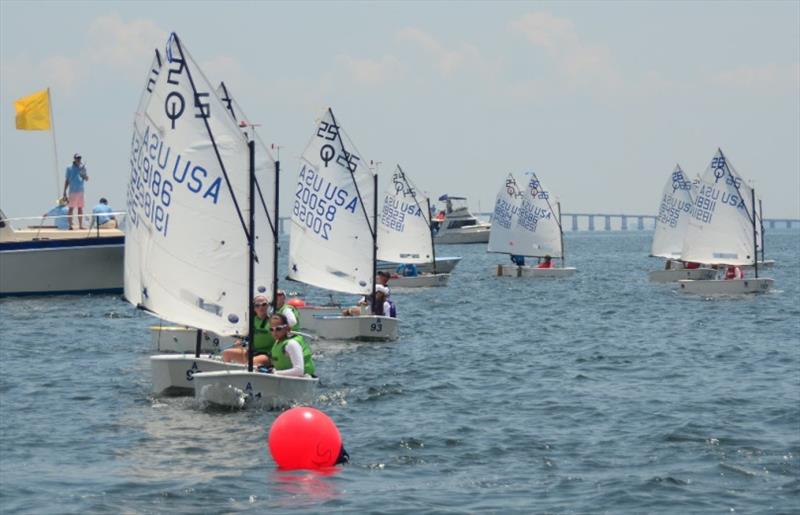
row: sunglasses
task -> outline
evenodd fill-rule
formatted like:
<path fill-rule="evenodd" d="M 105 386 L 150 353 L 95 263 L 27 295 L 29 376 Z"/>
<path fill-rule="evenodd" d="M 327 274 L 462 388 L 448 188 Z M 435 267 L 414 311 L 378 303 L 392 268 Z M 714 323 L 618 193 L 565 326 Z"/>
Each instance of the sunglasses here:
<path fill-rule="evenodd" d="M 259 303 L 255 304 L 255 307 L 265 307 L 269 305 L 269 303 L 265 302 L 263 303 Z"/>
<path fill-rule="evenodd" d="M 278 325 L 280 326 L 271 327 L 270 330 L 272 332 L 279 331 L 287 328 L 287 325 Z"/>

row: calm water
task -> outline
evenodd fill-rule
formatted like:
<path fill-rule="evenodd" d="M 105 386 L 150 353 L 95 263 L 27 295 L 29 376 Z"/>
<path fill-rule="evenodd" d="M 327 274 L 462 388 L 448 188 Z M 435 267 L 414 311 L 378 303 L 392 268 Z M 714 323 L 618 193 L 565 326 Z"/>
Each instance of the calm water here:
<path fill-rule="evenodd" d="M 448 288 L 393 294 L 402 318 L 401 340 L 388 344 L 314 343 L 321 385 L 316 406 L 334 418 L 354 462 L 331 475 L 277 472 L 264 443 L 276 412 L 202 412 L 189 398 L 155 399 L 149 395 L 149 318 L 114 296 L 56 297 L 0 301 L 0 429 L 0 506 L 4 513 L 317 512 L 560 512 L 569 513 L 800 512 L 800 231 L 774 230 L 767 235 L 768 258 L 775 258 L 776 291 L 767 295 L 707 300 L 647 282 L 646 272 L 662 264 L 648 257 L 650 233 L 567 233 L 568 263 L 580 269 L 574 278 L 554 282 L 491 277 L 490 268 L 507 257 L 487 254 L 484 246 L 441 246 L 438 254 L 464 256 Z M 310 298 L 325 299 L 321 292 L 309 292 Z"/>

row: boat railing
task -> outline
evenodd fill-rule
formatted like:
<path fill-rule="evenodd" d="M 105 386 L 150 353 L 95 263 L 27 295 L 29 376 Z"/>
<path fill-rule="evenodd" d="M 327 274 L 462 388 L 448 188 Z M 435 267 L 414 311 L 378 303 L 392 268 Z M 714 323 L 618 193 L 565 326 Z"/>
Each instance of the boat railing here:
<path fill-rule="evenodd" d="M 0 217 L 0 229 L 4 228 L 7 224 L 14 232 L 25 231 L 59 230 L 69 231 L 69 228 L 59 228 L 55 222 L 57 219 L 68 219 L 74 217 L 78 218 L 78 215 L 46 215 L 39 217 Z M 83 231 L 87 231 L 86 237 L 97 237 L 101 236 L 100 230 L 101 228 L 97 222 L 99 216 L 108 216 L 113 215 L 117 221 L 117 225 L 114 229 L 124 230 L 125 219 L 127 213 L 123 211 L 114 211 L 100 215 L 85 213 L 81 216 L 83 223 L 77 225 L 84 225 Z M 78 232 L 82 229 L 76 229 Z"/>

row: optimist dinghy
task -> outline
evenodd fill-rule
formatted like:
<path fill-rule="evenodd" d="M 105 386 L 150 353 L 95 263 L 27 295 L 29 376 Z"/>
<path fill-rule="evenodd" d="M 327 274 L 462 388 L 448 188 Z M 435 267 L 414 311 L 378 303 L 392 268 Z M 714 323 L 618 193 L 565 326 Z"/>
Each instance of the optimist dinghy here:
<path fill-rule="evenodd" d="M 361 156 L 329 108 L 320 119 L 309 143 L 301 156 L 301 163 L 292 211 L 289 256 L 289 279 L 328 290 L 374 297 L 377 253 L 377 176 L 365 166 Z M 314 317 L 317 335 L 322 338 L 372 340 L 392 340 L 397 338 L 398 319 L 375 315 L 344 316 L 340 314 Z M 367 215 L 371 206 L 372 216 Z"/>
<path fill-rule="evenodd" d="M 730 295 L 765 292 L 771 289 L 774 283 L 772 278 L 758 278 L 757 254 L 758 246 L 758 217 L 756 213 L 756 197 L 754 189 L 745 183 L 719 148 L 714 157 L 701 178 L 682 248 L 681 254 L 685 260 L 718 267 L 752 265 L 755 278 L 702 280 L 679 280 L 680 291 L 703 295 Z"/>
<path fill-rule="evenodd" d="M 488 251 L 528 257 L 541 257 L 561 258 L 562 267 L 540 268 L 532 266 L 498 264 L 496 270 L 498 276 L 514 277 L 555 278 L 571 276 L 577 271 L 574 267 L 563 267 L 564 259 L 560 203 L 556 202 L 554 207 L 550 200 L 550 193 L 545 189 L 536 175 L 531 173 L 525 187 L 521 188 L 512 174 L 508 175 L 496 198 L 494 213 L 492 220 Z"/>
<path fill-rule="evenodd" d="M 675 166 L 663 189 L 650 255 L 664 258 L 671 268 L 653 271 L 648 273 L 649 281 L 662 283 L 673 282 L 683 279 L 702 280 L 715 279 L 717 271 L 709 267 L 685 268 L 681 256 L 683 241 L 690 218 L 696 192 L 693 185 L 679 165 Z"/>
<path fill-rule="evenodd" d="M 378 259 L 386 261 L 413 265 L 418 268 L 428 263 L 433 269 L 432 273 L 422 272 L 414 276 L 392 277 L 389 281 L 389 287 L 412 288 L 446 286 L 451 274 L 438 272 L 430 213 L 430 199 L 415 187 L 399 165 L 396 166 L 389 189 L 384 194 L 378 234 Z"/>

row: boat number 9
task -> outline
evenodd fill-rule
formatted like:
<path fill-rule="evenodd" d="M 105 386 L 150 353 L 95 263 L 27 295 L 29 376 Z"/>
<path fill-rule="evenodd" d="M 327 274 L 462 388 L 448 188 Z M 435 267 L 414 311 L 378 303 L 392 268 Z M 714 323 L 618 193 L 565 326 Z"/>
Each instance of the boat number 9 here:
<path fill-rule="evenodd" d="M 382 324 L 381 322 L 371 323 L 370 328 L 371 332 L 381 332 L 382 330 Z"/>

